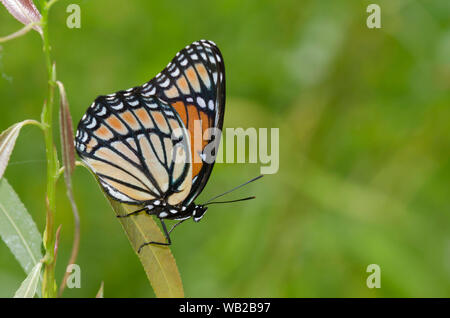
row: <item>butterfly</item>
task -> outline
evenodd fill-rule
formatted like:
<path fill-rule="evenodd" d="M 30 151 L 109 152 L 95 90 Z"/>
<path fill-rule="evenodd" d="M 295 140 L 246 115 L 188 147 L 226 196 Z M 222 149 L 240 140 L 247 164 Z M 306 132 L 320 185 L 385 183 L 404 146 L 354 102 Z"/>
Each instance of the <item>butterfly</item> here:
<path fill-rule="evenodd" d="M 214 42 L 205 40 L 193 42 L 181 50 L 161 72 L 145 84 L 104 96 L 97 97 L 79 122 L 75 140 L 75 147 L 82 161 L 94 172 L 105 192 L 116 201 L 144 207 L 120 218 L 144 212 L 159 217 L 167 242 L 146 242 L 140 247 L 150 244 L 171 245 L 170 232 L 178 225 L 191 217 L 196 222 L 201 220 L 207 209 L 207 203 L 198 205 L 193 202 L 204 188 L 212 172 L 220 140 L 225 108 L 225 70 L 222 54 Z M 164 222 L 165 219 L 180 221 L 168 231 Z"/>

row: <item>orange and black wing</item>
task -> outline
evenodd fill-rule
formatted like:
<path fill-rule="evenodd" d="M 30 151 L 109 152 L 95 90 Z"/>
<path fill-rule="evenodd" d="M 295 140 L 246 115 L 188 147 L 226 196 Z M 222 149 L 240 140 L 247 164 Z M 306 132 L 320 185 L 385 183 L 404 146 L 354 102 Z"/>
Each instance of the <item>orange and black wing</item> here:
<path fill-rule="evenodd" d="M 99 178 L 101 184 L 110 196 L 122 202 L 140 205 L 154 200 L 163 199 L 172 205 L 181 204 L 186 206 L 194 200 L 202 190 L 207 182 L 212 170 L 220 141 L 220 135 L 223 124 L 225 101 L 225 75 L 223 57 L 214 42 L 202 40 L 191 44 L 179 52 L 162 72 L 148 82 L 140 86 L 105 96 L 99 96 L 89 108 L 79 123 L 75 143 L 78 154 Z"/>
<path fill-rule="evenodd" d="M 193 201 L 199 194 L 207 182 L 212 170 L 220 141 L 220 137 L 223 124 L 225 105 L 225 72 L 222 54 L 213 41 L 202 40 L 193 43 L 177 53 L 168 66 L 154 78 L 142 86 L 143 91 L 150 95 L 154 95 L 170 104 L 177 112 L 190 134 L 190 142 L 192 161 L 192 190 L 185 202 L 186 205 Z"/>
<path fill-rule="evenodd" d="M 106 96 L 99 96 L 89 108 L 79 123 L 75 141 L 76 149 L 81 158 L 98 177 L 100 182 L 104 189 L 110 196 L 119 201 L 131 204 L 142 205 L 155 200 L 166 200 L 169 204 L 174 205 L 182 203 L 191 192 L 192 178 L 192 167 L 190 161 L 190 152 L 189 139 L 184 128 L 184 123 L 170 105 L 155 96 L 144 96 L 141 86 L 126 91 L 122 91 Z"/>

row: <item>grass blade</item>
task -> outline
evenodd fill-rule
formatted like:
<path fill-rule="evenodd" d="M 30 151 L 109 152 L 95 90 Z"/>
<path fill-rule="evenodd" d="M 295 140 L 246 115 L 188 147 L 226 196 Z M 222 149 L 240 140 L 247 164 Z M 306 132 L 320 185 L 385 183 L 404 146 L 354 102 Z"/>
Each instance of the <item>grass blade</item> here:
<path fill-rule="evenodd" d="M 32 269 L 17 291 L 16 292 L 14 296 L 14 298 L 33 298 L 37 291 L 38 284 L 40 279 L 40 275 L 42 267 L 42 262 L 38 262 Z"/>

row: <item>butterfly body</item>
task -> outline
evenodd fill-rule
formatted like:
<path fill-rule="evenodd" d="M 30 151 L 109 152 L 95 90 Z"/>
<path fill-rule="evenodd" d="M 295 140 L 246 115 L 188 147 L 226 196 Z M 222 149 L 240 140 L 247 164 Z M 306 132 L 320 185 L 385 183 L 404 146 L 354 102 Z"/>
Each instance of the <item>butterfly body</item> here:
<path fill-rule="evenodd" d="M 156 215 L 159 219 L 180 220 L 178 221 L 185 220 L 191 218 L 196 222 L 200 221 L 207 209 L 207 207 L 202 205 L 198 205 L 193 202 L 187 206 L 179 205 L 181 206 L 172 206 L 161 200 L 156 200 L 151 202 L 145 206 L 145 212 L 150 215 Z"/>
<path fill-rule="evenodd" d="M 78 124 L 75 146 L 80 158 L 94 172 L 105 192 L 114 199 L 121 202 L 142 207 L 134 213 L 142 212 L 156 216 L 161 220 L 170 219 L 183 221 L 190 218 L 197 222 L 203 217 L 207 207 L 193 203 L 205 186 L 212 171 L 220 139 L 225 107 L 225 73 L 222 55 L 216 45 L 210 41 L 202 40 L 193 43 L 180 51 L 158 75 L 143 85 L 97 97 Z M 166 230 L 166 238 L 170 241 Z"/>

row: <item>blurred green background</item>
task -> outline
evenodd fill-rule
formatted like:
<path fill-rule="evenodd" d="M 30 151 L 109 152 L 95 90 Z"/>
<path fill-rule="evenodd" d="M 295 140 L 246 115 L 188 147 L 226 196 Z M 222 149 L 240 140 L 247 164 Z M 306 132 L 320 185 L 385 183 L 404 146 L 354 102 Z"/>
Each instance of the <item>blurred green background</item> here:
<path fill-rule="evenodd" d="M 450 297 L 450 2 L 446 0 L 380 0 L 382 29 L 368 29 L 366 25 L 368 1 L 231 0 L 223 1 L 123 1 L 115 0 L 69 1 L 61 0 L 51 9 L 50 36 L 59 79 L 65 84 L 75 125 L 96 96 L 142 84 L 158 73 L 182 47 L 201 38 L 214 40 L 222 51 L 226 63 L 227 81 L 226 127 L 274 127 L 280 129 L 280 171 L 230 195 L 229 199 L 255 194 L 255 201 L 212 206 L 201 223 L 187 222 L 174 231 L 172 249 L 182 276 L 187 297 Z M 91 175 L 78 167 L 74 175 L 74 191 L 81 215 L 81 246 L 77 263 L 81 266 L 82 289 L 66 289 L 65 297 L 93 297 L 104 280 L 106 297 L 148 297 L 154 295 L 138 259 L 132 250 L 120 225 Z M 46 75 L 40 37 L 35 31 L 0 46 L 0 130 L 26 118 L 38 119 L 46 93 Z M 45 159 L 43 138 L 36 127 L 26 127 L 21 133 L 5 176 L 17 192 L 42 232 L 45 224 Z M 199 203 L 259 174 L 260 164 L 217 164 Z M 59 181 L 56 223 L 63 224 L 57 274 L 60 281 L 71 250 L 73 220 L 64 185 Z M 2 241 L 0 247 L 0 296 L 11 297 L 26 275 Z M 81 6 L 81 29 L 66 28 L 66 6 L 75 2 Z M 0 37 L 16 31 L 22 26 L 0 7 Z M 368 289 L 366 267 L 373 263 L 381 266 L 381 289 Z"/>

